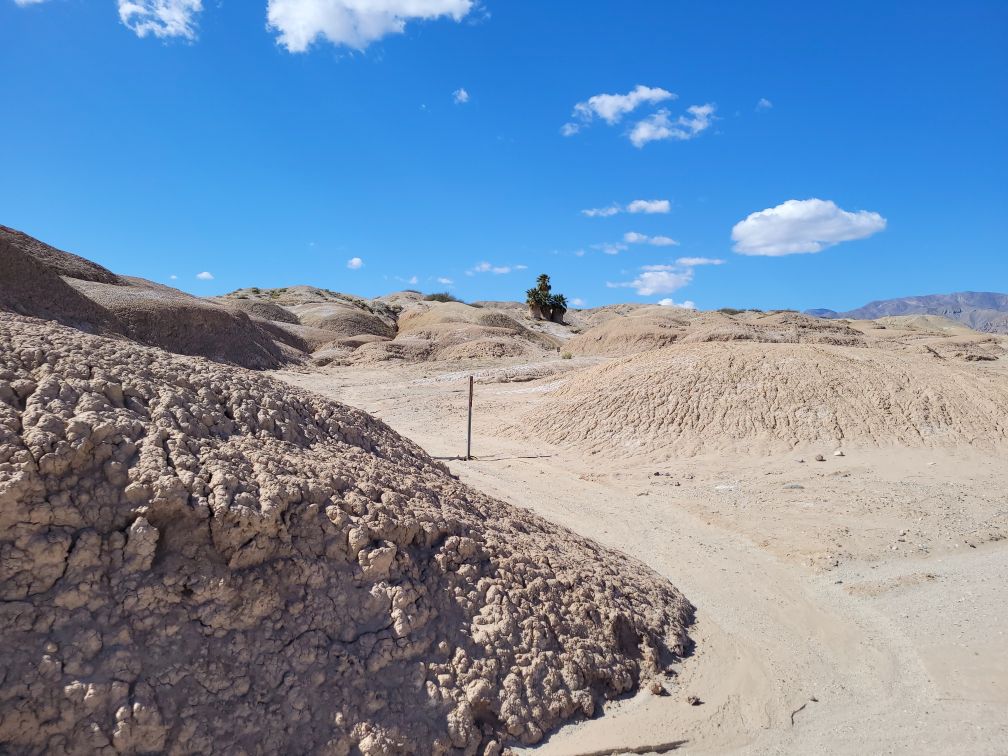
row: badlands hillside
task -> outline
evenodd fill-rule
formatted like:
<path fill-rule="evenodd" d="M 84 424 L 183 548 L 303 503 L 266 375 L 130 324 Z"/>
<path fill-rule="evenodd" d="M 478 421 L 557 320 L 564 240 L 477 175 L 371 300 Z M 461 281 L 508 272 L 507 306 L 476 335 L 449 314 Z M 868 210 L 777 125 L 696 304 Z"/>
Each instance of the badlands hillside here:
<path fill-rule="evenodd" d="M 825 319 L 789 311 L 700 312 L 633 303 L 566 312 L 563 323 L 535 320 L 522 303 L 439 301 L 409 290 L 369 299 L 313 286 L 246 288 L 208 300 L 111 271 L 10 229 L 0 228 L 0 751 L 14 753 L 482 753 L 601 754 L 666 752 L 680 747 L 696 753 L 1002 753 L 1008 734 L 1007 602 L 1008 548 L 1008 339 L 933 314 Z M 473 460 L 464 460 L 468 376 L 476 377 Z"/>

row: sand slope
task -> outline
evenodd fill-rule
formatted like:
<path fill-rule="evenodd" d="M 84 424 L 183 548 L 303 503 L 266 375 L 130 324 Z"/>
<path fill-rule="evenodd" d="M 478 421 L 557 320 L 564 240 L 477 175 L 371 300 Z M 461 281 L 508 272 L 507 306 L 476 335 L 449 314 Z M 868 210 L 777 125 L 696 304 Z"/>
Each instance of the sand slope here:
<path fill-rule="evenodd" d="M 523 432 L 553 443 L 578 446 L 592 452 L 626 455 L 662 449 L 686 454 L 730 448 L 754 451 L 787 449 L 804 442 L 827 442 L 833 444 L 931 446 L 966 444 L 990 447 L 1008 442 L 1008 382 L 1004 374 L 909 354 L 827 346 L 739 343 L 727 348 L 721 344 L 685 344 L 648 352 L 571 374 L 549 393 L 547 404 L 526 415 Z"/>
<path fill-rule="evenodd" d="M 416 446 L 362 412 L 247 372 L 0 312 L 0 669 L 0 744 L 14 752 L 216 752 L 430 753 L 447 751 L 496 753 L 502 741 L 533 742 L 556 723 L 594 711 L 599 701 L 634 689 L 684 653 L 692 608 L 671 585 L 640 564 L 464 486 Z"/>
<path fill-rule="evenodd" d="M 605 308 L 604 314 L 596 318 L 597 324 L 570 339 L 563 349 L 576 356 L 625 356 L 663 347 L 681 341 L 692 343 L 744 341 L 767 343 L 820 343 L 853 346 L 865 346 L 864 335 L 845 323 L 815 318 L 792 312 L 745 312 L 732 315 L 715 311 L 709 312 L 653 306 L 629 309 Z"/>

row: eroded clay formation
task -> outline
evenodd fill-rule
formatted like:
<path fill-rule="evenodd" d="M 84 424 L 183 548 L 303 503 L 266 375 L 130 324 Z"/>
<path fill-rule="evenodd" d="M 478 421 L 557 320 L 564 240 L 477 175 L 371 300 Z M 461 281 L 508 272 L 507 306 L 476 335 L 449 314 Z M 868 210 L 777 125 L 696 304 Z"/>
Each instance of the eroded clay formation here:
<path fill-rule="evenodd" d="M 1003 373 L 965 362 L 938 359 L 932 354 L 801 344 L 676 344 L 567 374 L 522 421 L 519 432 L 553 443 L 616 456 L 662 451 L 679 455 L 730 449 L 753 451 L 783 451 L 803 443 L 821 442 L 833 445 L 934 447 L 968 445 L 987 449 L 1008 445 L 1008 384 Z"/>
<path fill-rule="evenodd" d="M 417 447 L 368 415 L 253 373 L 0 312 L 0 748 L 6 752 L 330 753 L 495 753 L 508 742 L 534 742 L 559 722 L 593 713 L 601 700 L 627 692 L 666 670 L 687 649 L 691 606 L 673 586 L 637 563 L 466 487 Z"/>

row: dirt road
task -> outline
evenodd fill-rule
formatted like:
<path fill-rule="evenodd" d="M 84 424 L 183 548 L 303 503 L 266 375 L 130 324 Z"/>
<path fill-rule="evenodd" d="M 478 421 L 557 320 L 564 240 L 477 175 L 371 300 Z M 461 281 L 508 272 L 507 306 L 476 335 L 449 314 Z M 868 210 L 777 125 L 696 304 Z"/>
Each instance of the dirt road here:
<path fill-rule="evenodd" d="M 779 456 L 716 455 L 664 461 L 579 454 L 521 437 L 519 418 L 551 387 L 552 372 L 577 368 L 558 361 L 549 365 L 479 369 L 474 424 L 475 460 L 464 463 L 466 374 L 429 365 L 361 369 L 333 368 L 327 373 L 277 373 L 280 377 L 371 412 L 448 464 L 465 482 L 633 556 L 668 578 L 697 606 L 696 649 L 662 697 L 649 692 L 610 705 L 601 717 L 562 729 L 533 751 L 546 755 L 666 752 L 827 753 L 1007 753 L 1008 735 L 1008 594 L 1008 465 L 988 454 L 970 451 L 849 449 L 835 458 L 832 449 L 801 449 Z M 524 373 L 545 375 L 535 381 L 497 382 Z M 827 461 L 813 462 L 818 450 Z"/>

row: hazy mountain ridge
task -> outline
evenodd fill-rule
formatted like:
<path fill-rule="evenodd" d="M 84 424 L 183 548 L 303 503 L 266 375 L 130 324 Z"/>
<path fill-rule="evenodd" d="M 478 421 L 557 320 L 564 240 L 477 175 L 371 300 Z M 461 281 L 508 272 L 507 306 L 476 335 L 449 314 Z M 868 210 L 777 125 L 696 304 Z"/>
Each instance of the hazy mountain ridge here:
<path fill-rule="evenodd" d="M 993 333 L 1008 333 L 1008 294 L 992 292 L 954 292 L 956 293 L 913 296 L 874 301 L 845 313 L 822 308 L 806 310 L 806 314 L 824 318 L 845 318 L 865 320 L 891 316 L 922 314 L 943 316 L 964 324 L 977 331 Z"/>

